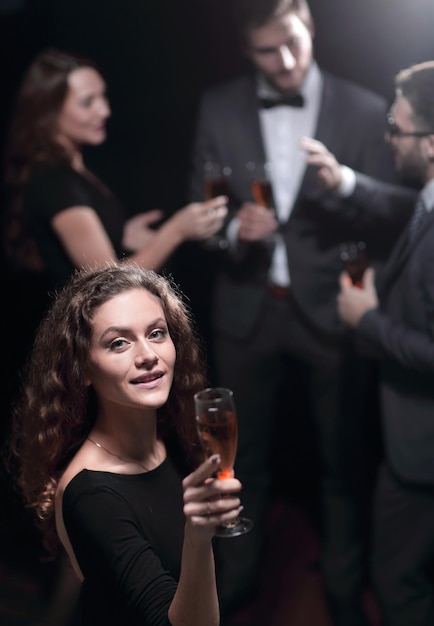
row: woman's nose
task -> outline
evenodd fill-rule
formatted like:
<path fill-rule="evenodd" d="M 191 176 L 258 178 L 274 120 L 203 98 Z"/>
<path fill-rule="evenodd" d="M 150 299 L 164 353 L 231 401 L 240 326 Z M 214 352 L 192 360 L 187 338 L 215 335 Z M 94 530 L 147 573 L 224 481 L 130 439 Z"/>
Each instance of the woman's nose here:
<path fill-rule="evenodd" d="M 158 356 L 152 348 L 147 342 L 144 342 L 139 345 L 135 358 L 135 362 L 136 366 L 140 366 L 145 365 L 149 367 L 155 365 L 158 361 Z"/>
<path fill-rule="evenodd" d="M 98 109 L 97 108 L 99 115 L 100 115 L 105 119 L 106 119 L 111 116 L 111 111 L 110 106 L 107 100 L 105 99 L 101 99 L 98 103 L 97 105 Z"/>

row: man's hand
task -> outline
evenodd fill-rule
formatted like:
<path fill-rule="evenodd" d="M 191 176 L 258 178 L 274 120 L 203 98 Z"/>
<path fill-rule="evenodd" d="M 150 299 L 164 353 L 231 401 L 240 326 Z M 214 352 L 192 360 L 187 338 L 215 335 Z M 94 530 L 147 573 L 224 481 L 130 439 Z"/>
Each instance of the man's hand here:
<path fill-rule="evenodd" d="M 339 188 L 342 182 L 342 175 L 340 165 L 333 154 L 329 151 L 323 143 L 309 137 L 303 137 L 300 143 L 300 148 L 307 153 L 306 164 L 318 167 L 318 178 L 320 182 L 326 189 L 335 191 Z"/>
<path fill-rule="evenodd" d="M 237 214 L 240 224 L 238 232 L 238 237 L 240 241 L 248 241 L 250 242 L 263 240 L 276 231 L 278 227 L 278 223 L 274 209 L 266 208 L 252 202 L 244 202 Z"/>
<path fill-rule="evenodd" d="M 375 276 L 375 272 L 373 268 L 368 268 L 363 275 L 362 288 L 355 287 L 352 283 L 348 273 L 344 272 L 340 275 L 340 292 L 337 298 L 337 307 L 340 318 L 350 326 L 355 328 L 362 317 L 367 311 L 378 308 L 378 299 L 374 281 Z"/>

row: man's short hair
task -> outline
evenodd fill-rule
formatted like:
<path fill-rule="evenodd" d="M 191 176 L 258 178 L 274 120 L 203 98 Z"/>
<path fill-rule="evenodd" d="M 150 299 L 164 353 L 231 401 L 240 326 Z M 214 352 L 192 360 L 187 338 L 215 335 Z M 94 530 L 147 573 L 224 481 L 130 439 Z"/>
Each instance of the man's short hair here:
<path fill-rule="evenodd" d="M 434 61 L 426 61 L 409 67 L 398 72 L 395 78 L 395 86 L 398 92 L 409 101 L 413 111 L 414 120 L 420 130 L 426 130 L 434 132 Z"/>
<path fill-rule="evenodd" d="M 278 19 L 288 13 L 295 13 L 306 25 L 311 26 L 312 17 L 307 0 L 231 0 L 235 22 L 242 36 L 245 36 L 251 30 L 262 26 L 274 19 Z"/>

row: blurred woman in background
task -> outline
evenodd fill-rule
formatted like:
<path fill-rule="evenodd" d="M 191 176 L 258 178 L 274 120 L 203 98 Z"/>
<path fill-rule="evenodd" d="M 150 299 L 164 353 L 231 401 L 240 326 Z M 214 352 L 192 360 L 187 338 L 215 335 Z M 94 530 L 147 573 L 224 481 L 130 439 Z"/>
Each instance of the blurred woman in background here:
<path fill-rule="evenodd" d="M 106 93 L 106 82 L 93 61 L 52 49 L 40 53 L 27 70 L 18 93 L 5 154 L 5 179 L 7 206 L 4 228 L 4 243 L 7 260 L 13 268 L 33 270 L 44 273 L 50 289 L 62 287 L 74 268 L 99 265 L 117 259 L 132 261 L 145 268 L 159 270 L 179 245 L 188 240 L 206 240 L 220 229 L 227 211 L 225 197 L 218 197 L 202 203 L 192 203 L 176 212 L 156 229 L 150 227 L 164 218 L 162 211 L 156 210 L 141 213 L 129 219 L 120 202 L 105 184 L 85 166 L 83 147 L 100 145 L 106 140 L 106 123 L 111 113 Z"/>

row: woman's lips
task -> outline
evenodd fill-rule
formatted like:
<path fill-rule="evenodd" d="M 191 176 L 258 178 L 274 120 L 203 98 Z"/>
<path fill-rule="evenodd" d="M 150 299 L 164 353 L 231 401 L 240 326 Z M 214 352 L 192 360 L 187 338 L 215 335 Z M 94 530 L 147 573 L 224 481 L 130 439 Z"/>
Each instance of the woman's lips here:
<path fill-rule="evenodd" d="M 159 383 L 159 381 L 164 377 L 164 373 L 160 371 L 154 372 L 142 375 L 132 380 L 131 383 L 135 385 L 139 385 L 154 386 Z"/>

